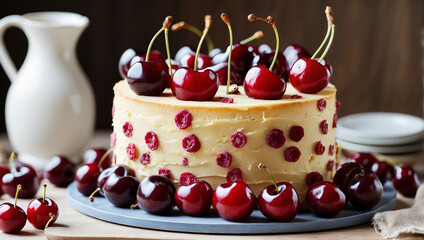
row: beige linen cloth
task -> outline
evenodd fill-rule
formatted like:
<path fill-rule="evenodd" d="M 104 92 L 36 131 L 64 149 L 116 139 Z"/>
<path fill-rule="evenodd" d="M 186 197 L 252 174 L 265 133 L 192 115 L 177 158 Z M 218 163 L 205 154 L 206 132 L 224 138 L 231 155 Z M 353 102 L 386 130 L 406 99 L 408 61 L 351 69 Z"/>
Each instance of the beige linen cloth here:
<path fill-rule="evenodd" d="M 414 203 L 411 208 L 403 209 L 399 210 L 389 211 L 378 213 L 374 216 L 373 221 L 374 227 L 377 233 L 381 234 L 384 238 L 395 238 L 402 234 L 407 234 L 411 233 L 416 234 L 424 234 L 424 184 L 421 184 L 417 191 L 415 198 Z"/>

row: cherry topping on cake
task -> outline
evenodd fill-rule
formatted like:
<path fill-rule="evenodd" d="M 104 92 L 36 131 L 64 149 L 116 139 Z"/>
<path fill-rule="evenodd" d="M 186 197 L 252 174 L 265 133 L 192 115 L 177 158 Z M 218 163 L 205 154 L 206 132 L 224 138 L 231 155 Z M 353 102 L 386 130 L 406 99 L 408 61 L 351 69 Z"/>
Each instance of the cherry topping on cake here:
<path fill-rule="evenodd" d="M 324 180 L 323 176 L 318 172 L 316 171 L 312 172 L 310 172 L 307 176 L 306 181 L 308 186 L 310 186 L 318 182 L 320 182 Z"/>
<path fill-rule="evenodd" d="M 136 154 L 137 156 L 137 151 L 136 147 L 134 143 L 129 143 L 126 148 L 127 157 L 131 160 L 133 160 L 137 157 Z"/>
<path fill-rule="evenodd" d="M 327 164 L 327 169 L 328 171 L 332 171 L 334 167 L 334 160 L 329 160 Z"/>
<path fill-rule="evenodd" d="M 113 131 L 110 135 L 110 147 L 113 148 L 115 147 L 116 143 L 116 133 L 114 132 Z"/>
<path fill-rule="evenodd" d="M 329 155 L 332 155 L 330 156 L 334 155 L 334 145 L 329 145 L 329 152 L 328 150 Z"/>
<path fill-rule="evenodd" d="M 131 137 L 133 132 L 133 127 L 131 123 L 129 122 L 125 122 L 123 126 L 123 131 L 125 136 L 127 137 Z"/>
<path fill-rule="evenodd" d="M 247 137 L 241 132 L 240 131 L 233 133 L 231 136 L 231 142 L 234 147 L 238 148 L 242 148 L 247 142 Z"/>
<path fill-rule="evenodd" d="M 298 142 L 302 139 L 304 135 L 304 131 L 303 127 L 299 126 L 292 126 L 290 130 L 290 139 L 296 142 Z"/>
<path fill-rule="evenodd" d="M 192 134 L 189 135 L 183 138 L 182 142 L 182 146 L 185 151 L 190 152 L 196 152 L 200 149 L 201 145 L 201 144 L 196 135 Z"/>
<path fill-rule="evenodd" d="M 220 101 L 220 102 L 225 103 L 233 103 L 234 102 L 234 98 L 228 97 L 223 97 L 225 98 L 221 98 Z"/>
<path fill-rule="evenodd" d="M 197 180 L 195 176 L 192 173 L 188 172 L 185 172 L 181 173 L 179 178 L 179 182 L 181 186 L 188 186 L 192 184 L 197 182 Z"/>
<path fill-rule="evenodd" d="M 145 137 L 145 141 L 148 147 L 151 151 L 153 151 L 157 149 L 159 145 L 158 137 L 157 136 L 153 131 L 150 131 L 146 133 Z"/>
<path fill-rule="evenodd" d="M 327 105 L 327 101 L 325 99 L 321 99 L 317 102 L 317 106 L 319 110 L 320 111 L 324 111 Z"/>
<path fill-rule="evenodd" d="M 327 134 L 328 132 L 328 125 L 327 120 L 323 120 L 320 124 L 320 128 L 323 134 Z"/>
<path fill-rule="evenodd" d="M 322 155 L 325 151 L 325 146 L 323 145 L 321 141 L 318 141 L 315 146 L 315 153 L 318 155 Z"/>
<path fill-rule="evenodd" d="M 243 181 L 242 173 L 240 169 L 239 168 L 235 168 L 228 171 L 226 177 L 226 181 L 229 183 L 239 181 Z"/>
<path fill-rule="evenodd" d="M 289 162 L 296 162 L 300 157 L 301 153 L 299 149 L 295 146 L 290 146 L 285 150 L 284 155 L 285 160 Z"/>
<path fill-rule="evenodd" d="M 182 166 L 186 166 L 190 163 L 188 163 L 188 158 L 186 157 L 184 157 L 182 161 Z"/>
<path fill-rule="evenodd" d="M 216 162 L 218 166 L 225 168 L 227 167 L 231 167 L 232 163 L 232 155 L 229 153 L 225 151 L 220 153 L 219 153 L 216 158 Z"/>
<path fill-rule="evenodd" d="M 296 61 L 303 57 L 304 58 L 310 58 L 311 56 L 309 52 L 299 45 L 297 44 L 292 44 L 288 46 L 287 46 L 285 50 L 284 49 L 283 54 L 287 61 L 288 65 L 288 67 L 287 71 L 289 71 Z"/>
<path fill-rule="evenodd" d="M 158 174 L 161 175 L 162 175 L 168 178 L 169 180 L 171 177 L 171 171 L 168 169 L 164 167 L 160 167 L 158 170 Z"/>
<path fill-rule="evenodd" d="M 191 125 L 193 118 L 191 113 L 186 110 L 181 110 L 181 111 L 177 113 L 174 119 L 176 126 L 181 129 L 185 129 L 191 126 Z"/>
<path fill-rule="evenodd" d="M 274 148 L 279 148 L 283 146 L 286 140 L 283 132 L 279 129 L 272 129 L 267 136 L 266 140 L 269 146 L 273 147 Z"/>
<path fill-rule="evenodd" d="M 150 163 L 150 152 L 145 152 L 147 153 L 143 153 L 140 158 L 140 163 L 144 165 L 146 165 Z"/>
<path fill-rule="evenodd" d="M 333 118 L 333 122 L 332 127 L 335 128 L 337 127 L 337 123 L 338 119 L 337 113 L 338 112 L 334 113 Z"/>

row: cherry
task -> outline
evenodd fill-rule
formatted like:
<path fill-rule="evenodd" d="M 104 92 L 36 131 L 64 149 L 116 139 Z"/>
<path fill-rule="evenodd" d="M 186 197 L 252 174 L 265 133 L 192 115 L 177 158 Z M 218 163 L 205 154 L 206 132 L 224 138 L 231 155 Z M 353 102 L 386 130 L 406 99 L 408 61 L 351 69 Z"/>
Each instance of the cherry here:
<path fill-rule="evenodd" d="M 417 190 L 420 184 L 420 183 L 416 174 L 412 167 L 408 166 L 403 166 L 405 167 L 397 167 L 395 168 L 395 172 L 393 178 L 393 184 L 397 191 L 406 197 L 411 197 L 409 198 L 415 197 L 416 193 Z"/>
<path fill-rule="evenodd" d="M 110 167 L 112 163 L 111 159 L 109 155 L 111 151 L 111 149 L 108 150 L 103 148 L 93 148 L 85 151 L 83 158 L 84 159 L 84 163 L 88 164 L 93 163 L 98 165 L 103 156 L 105 158 L 102 162 L 99 167 L 101 172 L 102 171 Z"/>
<path fill-rule="evenodd" d="M 179 63 L 179 67 L 185 67 L 189 68 L 194 69 L 195 60 L 196 56 L 195 53 L 190 53 L 185 55 L 180 59 Z M 198 58 L 197 59 L 198 63 L 197 64 L 198 69 L 200 70 L 204 69 L 213 65 L 212 59 L 210 56 L 203 54 L 199 54 Z"/>
<path fill-rule="evenodd" d="M 290 71 L 291 67 L 293 66 L 295 62 L 301 58 L 311 58 L 311 56 L 309 52 L 299 45 L 297 44 L 292 44 L 288 46 L 287 46 L 283 52 L 283 54 L 286 59 L 288 64 L 288 69 L 286 70 Z"/>
<path fill-rule="evenodd" d="M 383 161 L 379 161 L 372 164 L 371 169 L 378 177 L 383 186 L 386 181 L 389 173 L 389 164 Z"/>
<path fill-rule="evenodd" d="M 227 85 L 228 77 L 228 63 L 222 62 L 215 65 L 211 66 L 207 68 L 215 72 L 218 76 L 220 85 Z M 230 66 L 230 84 L 234 84 L 241 85 L 243 84 L 243 80 L 236 70 L 235 70 L 234 66 Z"/>
<path fill-rule="evenodd" d="M 184 56 L 188 54 L 195 54 L 195 49 L 194 49 L 190 46 L 184 46 L 180 48 L 175 55 L 174 61 L 175 60 L 178 64 Z"/>
<path fill-rule="evenodd" d="M 352 157 L 352 160 L 367 169 L 371 170 L 372 165 L 377 162 L 378 162 L 378 160 L 374 155 L 370 153 L 358 152 L 359 153 L 355 153 Z"/>
<path fill-rule="evenodd" d="M 327 181 L 323 181 L 314 184 L 308 188 L 307 193 L 306 191 L 305 198 L 307 203 L 310 210 L 318 216 L 323 217 L 332 217 L 336 215 L 341 211 L 345 204 L 345 199 L 346 201 L 345 195 L 335 184 Z"/>
<path fill-rule="evenodd" d="M 209 210 L 212 203 L 213 189 L 210 184 L 205 181 L 196 181 L 196 182 L 186 186 L 182 185 L 176 192 L 174 196 L 175 202 L 178 208 L 183 214 L 191 216 L 200 216 L 206 214 Z"/>
<path fill-rule="evenodd" d="M 37 198 L 32 200 L 29 204 L 27 210 L 27 219 L 35 228 L 42 229 L 46 228 L 49 225 L 54 223 L 57 219 L 59 215 L 59 210 L 57 204 L 51 199 L 46 197 L 46 189 L 47 185 L 45 183 L 44 188 L 43 198 Z"/>
<path fill-rule="evenodd" d="M 75 179 L 77 190 L 82 194 L 86 196 L 89 196 L 92 192 L 96 190 L 97 186 L 97 180 L 101 172 L 97 164 L 91 163 L 89 164 L 85 164 L 78 168 L 76 172 Z"/>
<path fill-rule="evenodd" d="M 353 178 L 349 179 L 346 188 L 346 195 L 351 204 L 361 210 L 367 210 L 372 208 L 378 203 L 382 196 L 383 192 L 383 186 L 379 180 L 377 175 L 373 172 L 367 169 L 362 168 L 360 172 L 356 174 Z"/>
<path fill-rule="evenodd" d="M 127 81 L 130 87 L 136 94 L 141 95 L 155 96 L 160 95 L 167 86 L 172 76 L 172 68 L 170 60 L 169 47 L 168 40 L 167 36 L 169 27 L 172 21 L 172 17 L 168 16 L 165 20 L 162 27 L 155 35 L 152 39 L 148 47 L 145 60 L 137 62 L 132 65 L 128 71 L 127 76 Z M 165 37 L 168 56 L 169 61 L 169 65 L 166 64 L 164 60 L 159 60 L 149 61 L 150 57 L 150 51 L 154 41 L 159 34 L 165 30 Z"/>
<path fill-rule="evenodd" d="M 10 173 L 10 170 L 8 166 L 4 164 L 0 164 L 0 183 L 2 178 L 5 174 Z M 0 196 L 3 195 L 3 192 L 1 188 L 1 184 L 0 186 Z"/>
<path fill-rule="evenodd" d="M 58 187 L 66 187 L 73 181 L 75 177 L 76 167 L 67 157 L 63 156 L 55 156 L 50 159 L 49 163 L 45 166 L 44 171 L 44 178 L 46 178 L 53 184 Z"/>
<path fill-rule="evenodd" d="M 231 55 L 232 55 L 231 62 L 235 69 L 239 74 L 242 78 L 244 78 L 249 69 L 250 66 L 253 59 L 253 53 L 249 51 L 249 46 L 245 45 L 239 43 L 235 43 L 232 48 Z M 214 64 L 217 64 L 223 62 L 227 62 L 230 54 L 230 46 L 228 46 L 225 52 L 215 55 L 212 60 Z"/>
<path fill-rule="evenodd" d="M 136 197 L 137 193 L 137 189 L 139 184 L 138 180 L 134 177 L 134 171 L 125 166 L 121 165 L 116 165 L 110 175 L 102 187 L 102 190 L 106 199 L 114 205 L 118 207 L 129 207 L 137 202 Z"/>
<path fill-rule="evenodd" d="M 257 200 L 255 195 L 246 183 L 242 181 L 238 181 L 234 182 L 230 182 L 219 185 L 214 192 L 213 197 L 212 203 L 213 207 L 223 219 L 230 221 L 240 221 L 245 219 L 250 216 L 253 211 L 256 207 Z"/>
<path fill-rule="evenodd" d="M 139 207 L 143 209 L 147 212 L 154 214 L 164 214 L 168 213 L 172 210 L 175 205 L 174 196 L 175 192 L 175 188 L 171 181 L 167 177 L 160 175 L 154 175 L 144 178 L 138 187 L 137 196 L 137 203 Z"/>
<path fill-rule="evenodd" d="M 21 185 L 18 185 L 16 191 L 15 196 L 15 200 L 14 204 L 8 203 L 4 203 L 0 204 L 0 228 L 3 232 L 8 233 L 17 233 L 21 231 L 24 226 L 25 226 L 27 217 L 23 209 L 18 206 L 17 207 L 17 202 L 18 194 L 22 187 Z"/>
<path fill-rule="evenodd" d="M 356 174 L 361 172 L 362 168 L 362 166 L 354 162 L 350 162 L 343 164 L 336 172 L 333 179 L 333 183 L 335 183 L 345 194 L 347 193 L 346 189 L 348 181 L 356 175 Z"/>
<path fill-rule="evenodd" d="M 98 193 L 100 193 L 100 195 L 104 196 L 104 193 L 102 189 L 108 178 L 112 175 L 116 168 L 120 166 L 119 164 L 112 167 L 106 169 L 102 171 L 98 177 L 97 182 L 97 188 L 92 193 L 89 197 L 89 199 L 92 203 L 94 200 L 94 196 Z"/>
<path fill-rule="evenodd" d="M 277 75 L 272 72 L 278 57 L 279 43 L 279 37 L 277 29 L 275 23 L 274 19 L 270 16 L 265 19 L 261 18 L 257 18 L 253 13 L 248 16 L 249 21 L 261 20 L 266 22 L 270 24 L 273 28 L 275 32 L 276 40 L 276 48 L 273 60 L 271 65 L 268 70 L 265 66 L 259 65 L 250 68 L 245 77 L 244 84 L 244 88 L 246 95 L 251 98 L 260 99 L 272 100 L 277 99 L 281 99 L 284 94 L 286 90 L 286 84 L 283 78 Z"/>
<path fill-rule="evenodd" d="M 131 67 L 135 60 L 140 61 L 144 61 L 146 56 L 146 55 L 139 52 L 131 48 L 130 48 L 126 50 L 125 50 L 123 54 L 121 55 L 118 66 L 119 71 L 122 78 L 124 79 L 127 77 L 127 73 L 130 67 Z M 165 59 L 161 53 L 159 51 L 155 50 L 150 53 L 150 59 L 153 60 Z"/>
<path fill-rule="evenodd" d="M 271 52 L 260 53 L 253 58 L 251 66 L 262 65 L 268 68 L 270 67 L 273 61 L 274 55 L 277 54 L 277 59 L 275 63 L 275 65 L 272 72 L 286 80 L 288 80 L 288 73 L 289 75 L 288 65 L 287 61 L 284 56 L 281 52 L 276 53 L 275 51 L 271 51 Z"/>
<path fill-rule="evenodd" d="M 218 75 L 213 71 L 209 69 L 198 71 L 197 67 L 197 61 L 202 43 L 209 29 L 211 22 L 211 16 L 208 14 L 205 18 L 205 29 L 199 43 L 196 53 L 194 68 L 193 70 L 189 68 L 184 67 L 180 68 L 176 71 L 172 80 L 172 86 L 171 84 L 172 91 L 175 97 L 180 100 L 203 101 L 211 100 L 215 95 L 217 91 L 219 86 L 219 82 Z"/>
<path fill-rule="evenodd" d="M 17 186 L 21 185 L 23 190 L 19 191 L 18 198 L 30 198 L 34 196 L 37 192 L 39 187 L 40 181 L 39 176 L 38 178 L 36 171 L 32 167 L 28 165 L 24 165 L 16 166 L 14 162 L 14 158 L 16 157 L 16 153 L 13 152 L 10 157 L 9 162 L 11 172 L 6 174 L 2 178 L 1 185 L 2 191 L 12 197 L 17 191 Z"/>
<path fill-rule="evenodd" d="M 299 201 L 297 193 L 292 185 L 286 182 L 282 182 L 276 183 L 269 169 L 261 164 L 259 166 L 260 169 L 264 169 L 272 178 L 274 184 L 268 186 L 264 189 L 262 191 L 258 197 L 258 206 L 261 212 L 268 218 L 275 221 L 289 221 L 295 218 L 299 205 Z"/>
<path fill-rule="evenodd" d="M 326 87 L 330 81 L 332 71 L 330 71 L 328 66 L 323 66 L 327 63 L 321 64 L 321 63 L 328 51 L 332 43 L 334 36 L 335 27 L 334 20 L 332 15 L 331 8 L 327 6 L 326 10 L 326 14 L 328 25 L 327 33 L 323 41 L 318 49 L 311 58 L 307 58 L 303 57 L 296 61 L 291 68 L 289 75 L 289 79 L 294 88 L 298 90 L 299 92 L 312 94 L 320 91 Z M 322 48 L 330 35 L 330 37 L 327 46 L 320 58 L 317 60 L 314 59 L 315 57 Z"/>

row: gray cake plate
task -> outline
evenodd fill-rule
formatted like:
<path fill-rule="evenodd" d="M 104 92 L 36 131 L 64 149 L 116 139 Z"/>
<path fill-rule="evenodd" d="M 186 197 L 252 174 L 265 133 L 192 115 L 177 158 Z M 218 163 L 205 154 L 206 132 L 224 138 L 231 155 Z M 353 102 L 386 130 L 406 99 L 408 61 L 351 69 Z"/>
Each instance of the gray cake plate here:
<path fill-rule="evenodd" d="M 79 193 L 74 182 L 67 188 L 67 198 L 70 205 L 75 209 L 86 215 L 99 219 L 113 223 L 136 227 L 160 230 L 195 233 L 224 234 L 262 234 L 285 233 L 308 232 L 334 229 L 356 225 L 370 221 L 375 213 L 392 209 L 396 203 L 396 191 L 390 182 L 386 183 L 384 187 L 384 192 L 381 200 L 373 209 L 366 211 L 361 211 L 354 209 L 349 203 L 335 218 L 320 218 L 308 211 L 298 213 L 295 219 L 289 222 L 273 222 L 264 217 L 259 210 L 255 210 L 249 218 L 242 222 L 231 222 L 224 220 L 212 211 L 206 217 L 193 217 L 182 215 L 176 207 L 169 216 L 159 216 L 150 214 L 140 209 L 126 209 L 114 207 L 109 201 L 101 197 L 95 197 L 94 202 L 90 202 L 87 197 Z"/>

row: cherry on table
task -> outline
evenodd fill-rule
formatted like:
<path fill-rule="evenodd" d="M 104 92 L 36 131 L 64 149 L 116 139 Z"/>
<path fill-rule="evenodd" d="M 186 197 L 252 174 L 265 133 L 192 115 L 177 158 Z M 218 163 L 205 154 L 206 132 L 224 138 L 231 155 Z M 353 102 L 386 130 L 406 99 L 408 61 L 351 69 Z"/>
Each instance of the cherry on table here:
<path fill-rule="evenodd" d="M 346 199 L 345 195 L 334 183 L 326 181 L 322 181 L 314 184 L 308 188 L 307 193 L 306 191 L 305 198 L 307 203 L 310 210 L 318 216 L 323 217 L 333 217 L 341 211 L 345 204 Z"/>
<path fill-rule="evenodd" d="M 58 187 L 66 187 L 73 181 L 75 177 L 76 167 L 67 157 L 63 156 L 55 156 L 50 159 L 50 160 L 44 169 L 44 178 L 46 178 L 53 184 Z"/>
<path fill-rule="evenodd" d="M 134 177 L 134 171 L 126 166 L 122 165 L 118 165 L 114 167 L 111 173 L 107 178 L 104 184 L 101 188 L 106 199 L 114 205 L 118 207 L 129 207 L 137 202 L 136 197 L 137 193 L 137 189 L 139 184 L 138 180 Z"/>
<path fill-rule="evenodd" d="M 197 181 L 189 185 L 182 185 L 176 192 L 174 196 L 175 202 L 178 208 L 183 214 L 191 216 L 200 216 L 206 214 L 209 210 L 212 203 L 213 189 L 210 184 L 205 181 Z"/>
<path fill-rule="evenodd" d="M 357 152 L 352 156 L 352 160 L 367 169 L 371 170 L 372 165 L 377 162 L 380 161 L 371 153 L 361 152 Z"/>
<path fill-rule="evenodd" d="M 137 203 L 139 207 L 147 212 L 154 214 L 166 214 L 170 212 L 174 208 L 175 204 L 174 197 L 175 192 L 175 188 L 171 181 L 166 177 L 162 175 L 153 175 L 143 179 L 138 187 L 137 194 Z"/>
<path fill-rule="evenodd" d="M 18 206 L 17 207 L 17 202 L 18 194 L 22 187 L 21 185 L 18 185 L 16 191 L 15 196 L 15 200 L 14 204 L 8 203 L 2 203 L 0 206 L 0 228 L 3 232 L 8 233 L 16 233 L 20 232 L 25 225 L 26 223 L 27 217 L 24 210 Z"/>
<path fill-rule="evenodd" d="M 376 174 L 370 170 L 364 168 L 352 178 L 348 180 L 346 187 L 346 194 L 347 198 L 352 205 L 359 209 L 363 210 L 367 210 L 372 208 L 378 203 L 382 196 L 383 192 L 383 186 L 379 180 Z"/>
<path fill-rule="evenodd" d="M 346 195 L 347 191 L 347 185 L 350 179 L 354 177 L 356 174 L 361 172 L 362 168 L 362 166 L 357 163 L 353 162 L 349 162 L 344 164 L 336 171 L 336 172 L 333 179 L 333 183 L 335 183 Z"/>
<path fill-rule="evenodd" d="M 101 172 L 97 164 L 91 163 L 89 164 L 85 164 L 78 168 L 76 172 L 75 179 L 77 190 L 82 194 L 86 196 L 90 196 L 90 194 L 96 190 L 97 186 L 97 180 Z"/>
<path fill-rule="evenodd" d="M 388 177 L 389 173 L 389 164 L 383 161 L 379 161 L 372 164 L 372 165 L 370 170 L 374 172 L 378 177 L 381 183 L 384 185 Z"/>
<path fill-rule="evenodd" d="M 401 167 L 397 167 L 395 168 L 395 172 L 392 180 L 394 186 L 396 190 L 404 196 L 407 197 L 411 197 L 409 198 L 415 197 L 417 190 L 420 185 L 420 183 L 416 174 L 412 167 L 408 166 L 405 166 Z"/>
<path fill-rule="evenodd" d="M 10 171 L 9 167 L 5 164 L 0 164 L 0 183 L 2 178 L 5 174 L 10 173 Z M 0 196 L 3 195 L 3 192 L 1 188 L 1 183 L 0 185 Z"/>
<path fill-rule="evenodd" d="M 27 218 L 30 223 L 36 228 L 40 229 L 44 229 L 48 226 L 54 223 L 57 219 L 59 215 L 59 209 L 56 203 L 51 199 L 46 197 L 46 189 L 47 185 L 44 183 L 44 190 L 43 197 L 34 199 L 29 203 L 27 210 Z"/>
<path fill-rule="evenodd" d="M 111 149 L 108 150 L 103 148 L 93 148 L 86 150 L 83 156 L 83 159 L 84 163 L 88 164 L 92 163 L 97 164 L 101 163 L 99 167 L 101 171 L 102 171 L 110 167 L 111 167 L 112 163 L 109 153 L 111 152 Z"/>

